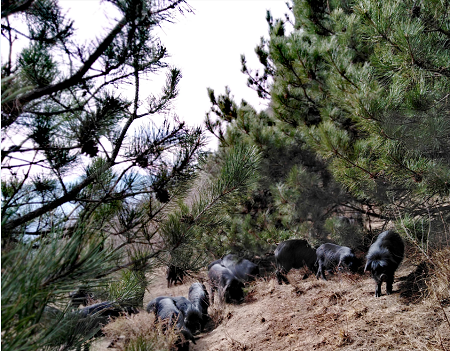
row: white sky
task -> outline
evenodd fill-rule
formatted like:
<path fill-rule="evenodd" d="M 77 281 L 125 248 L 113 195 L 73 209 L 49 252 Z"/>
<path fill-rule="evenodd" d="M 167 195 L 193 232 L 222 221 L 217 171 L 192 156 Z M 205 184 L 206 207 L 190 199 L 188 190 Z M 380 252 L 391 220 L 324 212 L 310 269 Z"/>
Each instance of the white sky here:
<path fill-rule="evenodd" d="M 216 94 L 224 92 L 225 86 L 229 86 L 238 103 L 244 98 L 258 109 L 265 108 L 255 92 L 246 86 L 247 77 L 241 71 L 240 55 L 245 54 L 249 67 L 260 68 L 254 49 L 259 42 L 261 36 L 268 37 L 268 26 L 266 20 L 266 10 L 270 9 L 274 18 L 283 17 L 287 9 L 284 0 L 267 0 L 263 1 L 251 0 L 195 0 L 187 2 L 195 9 L 195 14 L 189 14 L 183 18 L 179 18 L 179 22 L 165 29 L 166 36 L 162 38 L 175 65 L 181 68 L 183 76 L 180 85 L 180 93 L 176 106 L 177 113 L 190 121 L 203 122 L 206 113 L 209 109 L 210 105 L 206 90 L 208 86 L 214 89 Z"/>
<path fill-rule="evenodd" d="M 207 92 L 208 87 L 214 89 L 216 96 L 225 92 L 225 86 L 229 86 L 237 104 L 244 99 L 258 110 L 266 108 L 265 101 L 258 98 L 256 92 L 246 86 L 247 77 L 241 72 L 240 54 L 245 54 L 249 68 L 261 68 L 253 48 L 260 43 L 261 36 L 268 37 L 268 26 L 266 20 L 266 11 L 270 10 L 274 18 L 283 18 L 287 11 L 286 0 L 186 0 L 195 12 L 176 15 L 174 23 L 167 23 L 163 25 L 159 38 L 167 48 L 169 56 L 168 63 L 182 70 L 182 77 L 179 87 L 179 94 L 173 105 L 172 112 L 192 126 L 197 126 L 203 123 L 206 113 L 211 108 Z M 111 12 L 111 4 L 97 0 L 60 0 L 59 2 L 67 16 L 75 21 L 76 35 L 83 43 L 102 39 L 106 32 L 106 28 L 110 29 L 113 25 L 112 19 L 120 17 L 117 13 Z M 141 86 L 144 93 L 159 94 L 165 79 L 165 73 L 151 81 L 143 81 Z M 2 46 L 2 60 L 7 52 L 7 46 Z M 216 142 L 211 138 L 210 147 L 215 148 Z M 16 43 L 14 49 L 20 48 L 20 44 Z"/>
<path fill-rule="evenodd" d="M 214 89 L 216 96 L 225 92 L 225 86 L 229 86 L 237 103 L 244 99 L 258 110 L 265 108 L 264 101 L 258 98 L 256 92 L 246 86 L 247 77 L 241 71 L 240 55 L 245 54 L 249 68 L 260 68 L 254 49 L 259 42 L 261 36 L 268 37 L 268 26 L 266 20 L 266 11 L 270 9 L 274 18 L 283 18 L 287 11 L 286 0 L 188 0 L 187 2 L 195 12 L 177 16 L 173 24 L 168 23 L 163 26 L 161 34 L 162 43 L 167 47 L 170 56 L 169 63 L 181 69 L 182 77 L 179 87 L 179 95 L 173 105 L 173 112 L 190 125 L 199 125 L 203 123 L 206 112 L 211 108 L 207 92 L 208 87 Z M 68 17 L 73 19 L 81 37 L 92 38 L 102 32 L 101 27 L 111 27 L 98 21 L 105 16 L 99 8 L 99 0 L 61 0 L 60 4 L 68 11 Z M 154 93 L 158 93 L 165 76 L 161 76 L 155 87 Z"/>

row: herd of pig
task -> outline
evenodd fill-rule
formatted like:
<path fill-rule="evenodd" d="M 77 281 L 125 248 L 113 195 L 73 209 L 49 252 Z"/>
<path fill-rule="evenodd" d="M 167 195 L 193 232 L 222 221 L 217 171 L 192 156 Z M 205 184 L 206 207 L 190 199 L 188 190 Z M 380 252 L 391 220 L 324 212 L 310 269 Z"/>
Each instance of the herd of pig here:
<path fill-rule="evenodd" d="M 259 265 L 233 254 L 229 254 L 218 260 L 211 262 L 208 266 L 208 274 L 211 298 L 204 284 L 198 282 L 191 284 L 187 297 L 160 296 L 150 301 L 146 309 L 148 313 L 154 313 L 157 319 L 161 320 L 178 331 L 180 337 L 177 343 L 177 350 L 189 350 L 189 341 L 195 342 L 194 335 L 203 331 L 208 320 L 208 308 L 214 301 L 214 295 L 217 291 L 219 300 L 226 303 L 238 303 L 244 300 L 244 285 L 259 275 Z M 350 248 L 330 243 L 323 244 L 316 249 L 312 248 L 305 239 L 292 239 L 280 243 L 274 252 L 276 268 L 276 276 L 279 284 L 289 284 L 286 274 L 293 268 L 307 267 L 319 278 L 326 279 L 325 271 L 331 272 L 335 270 L 348 270 L 355 273 L 359 267 L 359 261 Z M 386 282 L 386 294 L 391 294 L 394 278 L 394 274 L 404 257 L 404 244 L 399 234 L 391 230 L 380 233 L 376 240 L 370 247 L 366 255 L 366 261 L 364 271 L 369 271 L 376 283 L 375 296 L 381 296 L 381 283 Z M 103 301 L 103 303 L 85 307 L 87 316 L 94 310 L 96 316 L 110 317 L 118 315 L 116 310 Z M 168 281 L 174 279 L 169 270 L 167 277 Z M 101 322 L 106 322 L 104 317 Z M 103 304 L 105 308 L 99 308 Z"/>

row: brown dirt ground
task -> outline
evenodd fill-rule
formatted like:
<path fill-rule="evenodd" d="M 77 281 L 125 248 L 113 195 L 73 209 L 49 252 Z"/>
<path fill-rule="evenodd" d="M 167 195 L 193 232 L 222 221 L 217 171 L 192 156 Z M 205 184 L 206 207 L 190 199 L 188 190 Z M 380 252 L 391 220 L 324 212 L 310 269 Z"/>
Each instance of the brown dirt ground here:
<path fill-rule="evenodd" d="M 446 318 L 450 318 L 450 304 L 442 306 L 432 299 L 416 299 L 410 287 L 405 285 L 405 279 L 417 267 L 404 262 L 396 273 L 393 295 L 383 295 L 379 298 L 374 298 L 374 281 L 367 275 L 336 274 L 332 276 L 328 275 L 329 281 L 318 280 L 312 275 L 303 281 L 303 270 L 293 270 L 287 275 L 291 285 L 278 285 L 274 276 L 259 280 L 249 285 L 245 302 L 239 305 L 219 305 L 217 301 L 208 309 L 217 326 L 210 325 L 207 331 L 197 336 L 196 344 L 190 344 L 190 351 L 255 350 L 321 350 L 377 350 L 450 350 L 450 325 Z M 160 269 L 152 280 L 144 300 L 144 307 L 153 298 L 161 295 L 178 296 L 187 296 L 188 290 L 192 282 L 205 280 L 206 273 L 187 279 L 184 284 L 167 288 L 164 273 Z M 116 350 L 107 347 L 110 341 L 105 337 L 95 343 L 91 350 L 98 351 Z M 385 284 L 381 292 L 385 294 Z"/>

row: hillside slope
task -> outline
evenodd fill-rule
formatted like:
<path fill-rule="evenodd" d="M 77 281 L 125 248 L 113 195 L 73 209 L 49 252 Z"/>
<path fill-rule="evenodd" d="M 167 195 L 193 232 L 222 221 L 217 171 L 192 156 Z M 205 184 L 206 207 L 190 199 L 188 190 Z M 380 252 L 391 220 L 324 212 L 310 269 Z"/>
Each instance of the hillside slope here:
<path fill-rule="evenodd" d="M 274 277 L 259 280 L 249 287 L 246 301 L 239 305 L 220 305 L 216 302 L 208 311 L 218 326 L 210 325 L 208 331 L 199 335 L 195 345 L 190 343 L 190 351 L 249 350 L 435 350 L 450 350 L 450 327 L 445 315 L 450 316 L 450 305 L 441 306 L 430 299 L 415 299 L 406 280 L 416 268 L 413 264 L 404 263 L 397 272 L 393 295 L 387 296 L 383 287 L 381 298 L 374 298 L 374 281 L 367 275 L 355 275 L 339 274 L 329 277 L 329 281 L 317 280 L 313 275 L 302 281 L 303 271 L 295 270 L 288 275 L 291 285 L 278 285 Z M 152 283 L 145 298 L 145 303 L 157 296 L 166 295 L 177 296 L 181 295 L 186 296 L 191 283 L 197 279 L 205 279 L 204 274 L 185 282 L 185 284 L 167 288 L 162 271 Z M 105 341 L 97 344 L 96 350 L 102 350 L 109 343 Z"/>

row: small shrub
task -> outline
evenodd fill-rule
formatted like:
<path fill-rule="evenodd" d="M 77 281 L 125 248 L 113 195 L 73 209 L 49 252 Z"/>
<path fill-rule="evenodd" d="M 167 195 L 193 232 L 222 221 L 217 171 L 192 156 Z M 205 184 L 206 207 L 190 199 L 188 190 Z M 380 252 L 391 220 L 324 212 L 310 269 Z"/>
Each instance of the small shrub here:
<path fill-rule="evenodd" d="M 257 293 L 257 288 L 256 284 L 252 283 L 253 284 L 248 284 L 244 290 L 245 302 L 248 303 L 257 301 L 256 295 Z"/>
<path fill-rule="evenodd" d="M 448 226 L 449 215 L 442 216 L 440 221 L 436 220 L 432 221 L 421 218 L 413 218 L 406 216 L 398 220 L 399 226 L 403 232 L 403 236 L 410 241 L 420 254 L 422 262 L 418 267 L 420 278 L 419 283 L 421 283 L 420 289 L 423 296 L 427 296 L 435 298 L 441 305 L 447 303 L 450 299 L 450 286 L 448 282 L 450 281 L 450 230 Z M 416 271 L 414 274 L 418 275 Z"/>
<path fill-rule="evenodd" d="M 120 350 L 127 351 L 169 351 L 174 349 L 178 336 L 175 330 L 171 328 L 164 328 L 163 323 L 155 322 L 154 314 L 141 313 L 128 317 L 122 317 L 104 327 L 104 334 L 114 340 L 121 340 L 117 346 Z"/>
<path fill-rule="evenodd" d="M 208 325 L 206 326 L 206 330 L 212 330 L 216 328 L 229 316 L 230 312 L 229 307 L 225 304 L 219 304 L 215 303 L 208 308 L 208 314 L 210 318 Z"/>
<path fill-rule="evenodd" d="M 436 251 L 431 255 L 432 267 L 432 271 L 431 276 L 427 283 L 429 293 L 433 296 L 439 301 L 444 304 L 450 304 L 450 283 L 449 285 L 450 277 L 450 247 L 446 247 L 446 248 Z"/>
<path fill-rule="evenodd" d="M 348 345 L 353 343 L 353 340 L 349 334 L 347 330 L 340 329 L 339 332 L 338 346 L 341 347 Z"/>

